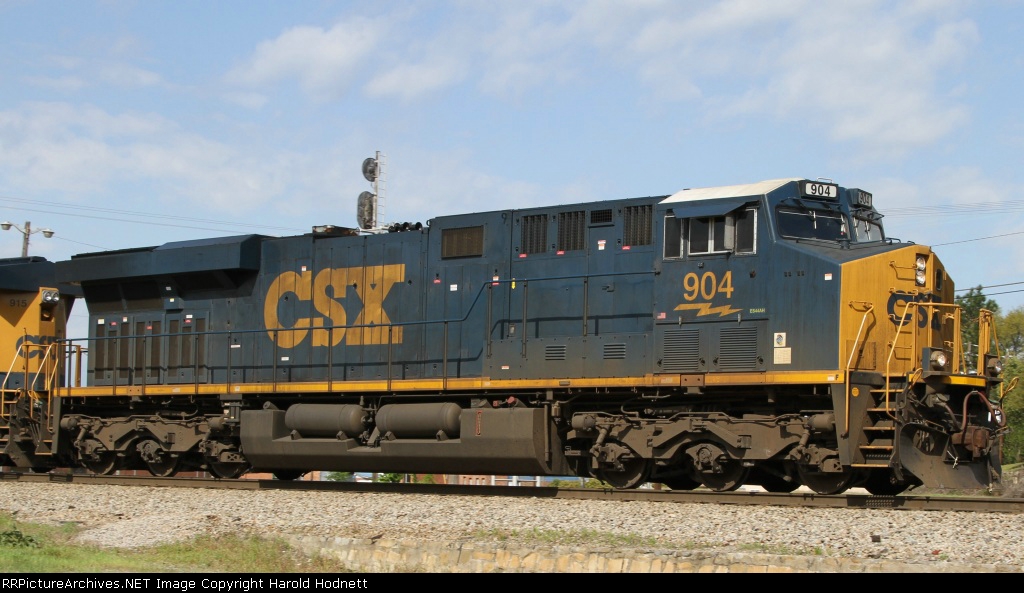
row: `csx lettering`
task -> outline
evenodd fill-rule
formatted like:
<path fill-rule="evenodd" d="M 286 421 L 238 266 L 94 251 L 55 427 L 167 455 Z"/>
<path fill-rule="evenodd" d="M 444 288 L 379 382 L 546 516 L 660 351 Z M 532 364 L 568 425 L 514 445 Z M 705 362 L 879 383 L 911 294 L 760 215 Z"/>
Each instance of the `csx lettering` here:
<path fill-rule="evenodd" d="M 931 295 L 913 295 L 902 293 L 892 293 L 888 301 L 887 310 L 890 319 L 894 325 L 898 326 L 910 321 L 909 317 L 906 321 L 901 320 L 901 316 L 905 313 L 911 313 L 912 308 L 917 308 L 917 327 L 924 328 L 927 324 L 928 311 L 926 307 L 921 306 L 915 307 L 908 306 L 909 303 L 924 303 L 933 302 Z M 935 311 L 932 316 L 931 323 L 932 329 L 941 330 L 941 317 L 939 312 Z"/>
<path fill-rule="evenodd" d="M 56 336 L 47 336 L 29 335 L 19 337 L 15 345 L 17 350 L 24 356 L 30 359 L 35 358 L 42 358 L 45 353 L 46 347 L 56 343 Z"/>
<path fill-rule="evenodd" d="M 386 326 L 392 322 L 382 304 L 395 283 L 404 282 L 404 263 L 379 266 L 339 268 L 326 268 L 314 274 L 308 270 L 301 272 L 287 271 L 276 277 L 268 287 L 264 309 L 264 322 L 269 335 L 282 348 L 294 348 L 310 336 L 314 347 L 336 346 L 344 339 L 347 345 L 372 345 L 388 343 L 388 332 Z M 290 326 L 284 326 L 279 312 L 293 298 L 300 303 L 311 303 L 318 316 L 295 318 Z M 402 343 L 402 327 L 393 327 L 390 339 L 393 344 Z M 358 305 L 362 305 L 355 317 L 349 321 L 349 313 Z M 370 325 L 376 327 L 344 327 Z"/>
<path fill-rule="evenodd" d="M 720 283 L 715 275 L 712 271 L 708 271 L 699 276 L 692 272 L 686 274 L 683 279 L 683 285 L 684 291 L 683 298 L 688 301 L 694 301 L 698 295 L 707 301 L 711 300 L 719 293 L 724 293 L 726 298 L 730 298 L 734 289 L 732 285 L 732 278 L 731 271 L 726 271 Z"/>

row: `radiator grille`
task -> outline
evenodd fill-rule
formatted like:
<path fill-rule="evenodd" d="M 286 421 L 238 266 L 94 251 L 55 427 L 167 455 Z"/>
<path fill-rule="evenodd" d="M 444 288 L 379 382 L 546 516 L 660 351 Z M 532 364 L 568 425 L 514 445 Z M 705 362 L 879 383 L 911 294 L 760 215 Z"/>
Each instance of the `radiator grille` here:
<path fill-rule="evenodd" d="M 642 206 L 631 206 L 623 208 L 623 245 L 630 246 L 648 245 L 652 243 L 652 217 L 653 207 L 650 205 Z"/>
<path fill-rule="evenodd" d="M 543 253 L 547 251 L 547 237 L 548 215 L 532 215 L 530 216 L 523 216 L 521 220 L 521 235 L 522 253 L 527 254 Z"/>
<path fill-rule="evenodd" d="M 484 234 L 482 225 L 474 227 L 442 229 L 442 258 L 470 257 L 483 255 Z"/>
<path fill-rule="evenodd" d="M 558 214 L 558 234 L 557 249 L 560 251 L 571 251 L 584 249 L 585 241 L 584 237 L 585 227 L 585 211 L 576 211 L 572 212 L 563 212 Z"/>
<path fill-rule="evenodd" d="M 611 209 L 604 209 L 602 210 L 595 210 L 591 212 L 590 224 L 605 224 L 613 222 L 613 213 Z"/>

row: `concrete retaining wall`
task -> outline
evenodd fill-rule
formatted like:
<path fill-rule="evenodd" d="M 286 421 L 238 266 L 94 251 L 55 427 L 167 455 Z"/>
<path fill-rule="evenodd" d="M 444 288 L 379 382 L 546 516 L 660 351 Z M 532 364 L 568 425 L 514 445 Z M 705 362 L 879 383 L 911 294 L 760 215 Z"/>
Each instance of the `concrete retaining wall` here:
<path fill-rule="evenodd" d="M 1024 572 L 1020 566 L 984 564 L 955 564 L 939 561 L 913 564 L 883 560 L 814 556 L 786 556 L 757 553 L 661 550 L 630 550 L 568 546 L 525 547 L 521 544 L 474 542 L 429 542 L 410 540 L 329 538 L 305 536 L 288 538 L 290 543 L 310 555 L 324 554 L 337 558 L 354 571 L 372 573 L 482 573 L 505 572 L 534 573 L 897 573 Z"/>

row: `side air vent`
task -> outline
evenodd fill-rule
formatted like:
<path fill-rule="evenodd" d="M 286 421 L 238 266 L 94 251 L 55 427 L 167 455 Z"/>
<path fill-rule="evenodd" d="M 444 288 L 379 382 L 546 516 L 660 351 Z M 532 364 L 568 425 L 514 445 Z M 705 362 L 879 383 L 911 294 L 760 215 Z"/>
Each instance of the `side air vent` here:
<path fill-rule="evenodd" d="M 562 361 L 566 360 L 567 352 L 567 346 L 563 344 L 561 345 L 545 345 L 545 361 Z"/>
<path fill-rule="evenodd" d="M 722 329 L 720 333 L 718 362 L 716 367 L 720 370 L 733 371 L 754 370 L 758 367 L 757 352 L 757 327 Z"/>
<path fill-rule="evenodd" d="M 626 343 L 610 343 L 603 346 L 603 358 L 606 360 L 624 360 L 626 357 Z"/>
<path fill-rule="evenodd" d="M 703 370 L 700 358 L 700 330 L 690 329 L 665 331 L 662 356 L 662 370 L 666 372 L 697 372 Z"/>

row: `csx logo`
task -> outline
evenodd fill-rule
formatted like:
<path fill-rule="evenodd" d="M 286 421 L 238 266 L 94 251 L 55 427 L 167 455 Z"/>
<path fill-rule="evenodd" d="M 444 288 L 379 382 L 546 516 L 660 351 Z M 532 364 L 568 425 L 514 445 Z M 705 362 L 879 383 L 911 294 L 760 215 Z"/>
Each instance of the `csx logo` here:
<path fill-rule="evenodd" d="M 29 335 L 19 337 L 15 345 L 21 356 L 26 356 L 30 359 L 37 358 L 43 358 L 48 346 L 56 343 L 56 336 L 45 336 Z"/>
<path fill-rule="evenodd" d="M 316 273 L 306 270 L 301 272 L 287 271 L 276 277 L 269 286 L 265 298 L 264 321 L 269 335 L 281 348 L 294 348 L 310 336 L 313 346 L 336 346 L 344 339 L 347 345 L 376 345 L 389 343 L 387 327 L 339 327 L 369 325 L 378 326 L 390 324 L 391 320 L 383 306 L 384 300 L 394 285 L 404 281 L 404 264 L 365 267 L 327 268 Z M 297 313 L 282 321 L 281 314 L 291 309 L 304 312 L 309 311 L 308 307 L 298 307 L 299 303 L 310 303 L 317 315 L 310 317 L 298 317 L 303 313 Z M 402 342 L 402 327 L 393 327 L 390 341 L 396 345 Z M 348 315 L 357 310 L 357 314 L 351 320 Z"/>
<path fill-rule="evenodd" d="M 927 324 L 928 311 L 926 307 L 907 306 L 908 303 L 924 303 L 933 302 L 932 295 L 924 295 L 920 294 L 912 295 L 899 292 L 891 294 L 886 308 L 890 319 L 896 326 L 911 322 L 914 314 L 913 310 L 917 308 L 917 327 L 924 328 Z M 941 317 L 939 311 L 935 311 L 931 321 L 932 329 L 941 330 Z M 905 313 L 909 316 L 902 324 L 900 317 Z"/>

